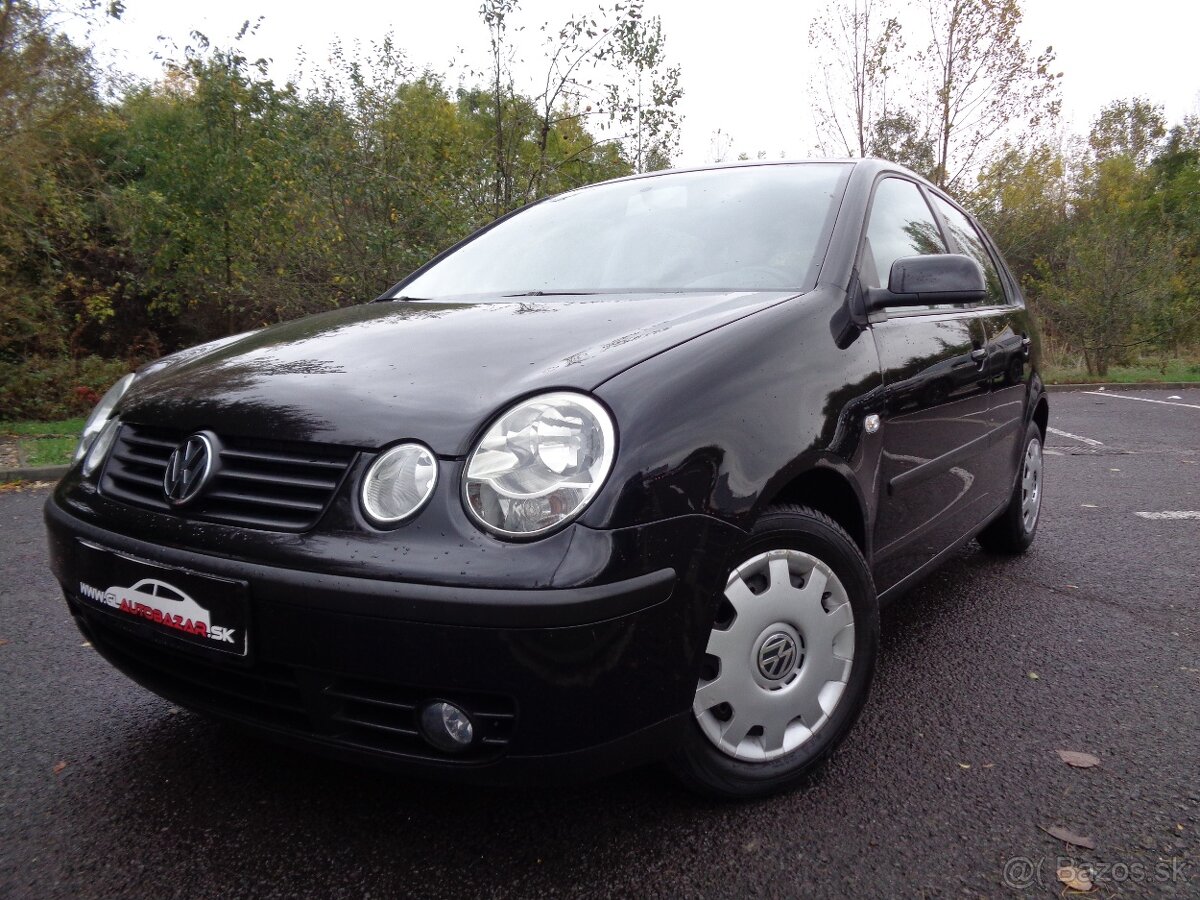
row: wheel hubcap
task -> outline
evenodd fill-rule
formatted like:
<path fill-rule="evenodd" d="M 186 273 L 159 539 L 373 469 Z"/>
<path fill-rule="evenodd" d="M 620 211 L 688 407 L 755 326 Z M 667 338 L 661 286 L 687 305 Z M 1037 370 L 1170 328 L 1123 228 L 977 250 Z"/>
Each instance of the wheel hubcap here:
<path fill-rule="evenodd" d="M 1030 533 L 1036 524 L 1040 510 L 1042 461 L 1042 450 L 1039 438 L 1033 438 L 1028 444 L 1023 465 L 1022 482 L 1022 519 L 1025 532 Z"/>
<path fill-rule="evenodd" d="M 800 747 L 825 725 L 841 697 L 853 666 L 854 618 L 845 588 L 829 566 L 810 554 L 795 550 L 773 550 L 752 557 L 730 573 L 718 618 L 707 645 L 706 666 L 697 687 L 693 711 L 702 731 L 722 752 L 739 759 L 754 761 L 773 759 Z"/>

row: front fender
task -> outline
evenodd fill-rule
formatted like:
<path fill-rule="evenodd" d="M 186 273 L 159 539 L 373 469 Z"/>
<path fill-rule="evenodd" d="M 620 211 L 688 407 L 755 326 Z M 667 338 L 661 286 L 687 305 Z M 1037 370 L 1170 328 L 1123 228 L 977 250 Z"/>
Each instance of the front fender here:
<path fill-rule="evenodd" d="M 625 527 L 674 516 L 704 514 L 744 529 L 789 482 L 811 468 L 828 466 L 854 482 L 857 495 L 868 497 L 871 474 L 864 467 L 862 420 L 883 400 L 877 357 L 869 334 L 842 350 L 834 345 L 829 322 L 843 304 L 837 292 L 819 289 L 710 332 L 638 364 L 601 385 L 595 392 L 613 410 L 620 436 L 620 450 L 608 483 L 581 521 L 596 528 Z"/>

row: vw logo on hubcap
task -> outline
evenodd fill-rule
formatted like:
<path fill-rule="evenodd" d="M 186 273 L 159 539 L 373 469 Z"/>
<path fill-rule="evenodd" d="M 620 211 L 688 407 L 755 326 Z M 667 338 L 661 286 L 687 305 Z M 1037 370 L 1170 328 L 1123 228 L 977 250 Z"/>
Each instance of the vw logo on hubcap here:
<path fill-rule="evenodd" d="M 758 655 L 758 666 L 762 675 L 769 680 L 780 680 L 794 670 L 797 659 L 797 646 L 795 640 L 789 635 L 783 632 L 778 632 L 769 636 L 761 645 Z"/>
<path fill-rule="evenodd" d="M 208 479 L 211 472 L 214 453 L 210 440 L 203 434 L 196 434 L 189 437 L 175 449 L 169 459 L 164 476 L 164 493 L 167 500 L 174 506 L 182 506 L 196 497 Z"/>

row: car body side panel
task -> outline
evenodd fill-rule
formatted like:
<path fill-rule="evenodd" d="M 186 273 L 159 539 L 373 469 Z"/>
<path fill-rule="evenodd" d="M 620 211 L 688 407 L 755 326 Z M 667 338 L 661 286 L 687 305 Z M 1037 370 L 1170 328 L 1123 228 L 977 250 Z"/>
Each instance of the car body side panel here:
<path fill-rule="evenodd" d="M 746 528 L 758 514 L 795 477 L 818 465 L 833 467 L 851 482 L 866 508 L 874 486 L 874 443 L 864 435 L 863 422 L 881 401 L 878 361 L 869 334 L 840 350 L 830 338 L 830 321 L 842 302 L 836 291 L 820 289 L 744 320 L 737 329 L 703 336 L 639 365 L 600 386 L 596 394 L 611 407 L 624 432 L 641 436 L 637 443 L 623 443 L 608 485 L 582 519 L 592 526 L 621 527 L 679 515 L 703 513 Z"/>
<path fill-rule="evenodd" d="M 988 369 L 991 391 L 990 419 L 993 428 L 1005 430 L 1000 444 L 1006 458 L 1015 454 L 1024 434 L 1023 422 L 1027 421 L 1035 359 L 1034 341 L 1029 315 L 1022 305 L 982 311 L 980 315 L 987 335 Z"/>
<path fill-rule="evenodd" d="M 996 505 L 989 493 L 987 472 L 992 457 L 989 390 L 985 361 L 971 357 L 985 346 L 983 328 L 975 312 L 956 310 L 943 313 L 897 316 L 872 327 L 881 360 L 887 400 L 883 426 L 879 513 L 874 526 L 876 585 L 883 591 L 945 549 L 982 520 Z"/>

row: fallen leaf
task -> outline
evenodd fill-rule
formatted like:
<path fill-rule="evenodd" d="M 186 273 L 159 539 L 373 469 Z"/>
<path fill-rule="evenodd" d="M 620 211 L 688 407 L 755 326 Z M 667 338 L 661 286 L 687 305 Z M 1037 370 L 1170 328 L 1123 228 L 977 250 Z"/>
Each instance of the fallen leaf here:
<path fill-rule="evenodd" d="M 84 640 L 80 645 L 80 647 L 85 648 L 91 648 L 92 646 L 91 642 Z"/>
<path fill-rule="evenodd" d="M 58 775 L 67 767 L 68 763 L 64 760 L 60 761 L 54 765 L 53 770 L 54 774 Z"/>
<path fill-rule="evenodd" d="M 1178 395 L 1172 395 L 1167 397 L 1168 400 L 1182 400 L 1182 397 Z"/>
<path fill-rule="evenodd" d="M 983 764 L 982 768 L 988 769 L 993 768 L 995 764 L 993 763 L 986 763 L 984 764 Z"/>
<path fill-rule="evenodd" d="M 0 638 L 0 646 L 3 646 L 8 644 L 10 642 L 6 639 Z"/>
<path fill-rule="evenodd" d="M 1086 869 L 1073 866 L 1065 866 L 1057 870 L 1057 878 L 1068 889 L 1083 893 L 1092 891 L 1094 887 L 1090 874 Z"/>
<path fill-rule="evenodd" d="M 1079 768 L 1090 768 L 1100 765 L 1100 759 L 1093 755 L 1084 752 L 1065 750 L 1056 750 L 1062 761 L 1071 766 Z"/>
<path fill-rule="evenodd" d="M 1028 672 L 1028 678 L 1032 680 L 1039 680 L 1040 676 L 1035 672 Z"/>
<path fill-rule="evenodd" d="M 1088 508 L 1092 509 L 1099 508 L 1097 504 L 1084 503 L 1086 504 L 1082 504 L 1082 508 Z"/>
<path fill-rule="evenodd" d="M 1051 836 L 1068 844 L 1087 849 L 1095 849 L 1095 843 L 1092 838 L 1085 836 L 1079 835 L 1062 826 L 1055 825 L 1053 826 L 1039 826 L 1039 828 Z"/>
<path fill-rule="evenodd" d="M 963 769 L 969 769 L 971 768 L 971 764 L 967 763 L 963 763 L 959 762 L 958 766 Z"/>

